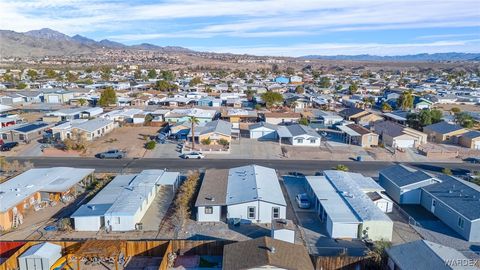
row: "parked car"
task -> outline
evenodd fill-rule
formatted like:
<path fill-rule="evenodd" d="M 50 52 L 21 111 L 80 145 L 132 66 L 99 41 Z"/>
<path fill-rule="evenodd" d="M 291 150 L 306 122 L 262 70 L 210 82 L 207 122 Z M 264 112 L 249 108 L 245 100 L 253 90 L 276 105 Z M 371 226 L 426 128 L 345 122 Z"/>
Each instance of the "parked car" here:
<path fill-rule="evenodd" d="M 296 177 L 305 177 L 305 174 L 304 174 L 300 172 L 288 172 L 288 175 Z"/>
<path fill-rule="evenodd" d="M 114 150 L 110 150 L 105 152 L 99 153 L 96 156 L 102 159 L 120 159 L 125 157 L 126 156 L 126 152 L 121 150 L 115 149 Z"/>
<path fill-rule="evenodd" d="M 310 201 L 307 195 L 308 194 L 302 193 L 300 194 L 298 194 L 295 199 L 299 208 L 303 209 L 307 209 L 310 208 Z"/>
<path fill-rule="evenodd" d="M 193 152 L 189 153 L 185 153 L 181 155 L 182 158 L 187 159 L 201 159 L 205 157 L 201 152 Z"/>
<path fill-rule="evenodd" d="M 0 151 L 9 151 L 15 147 L 18 146 L 18 142 L 7 142 L 9 143 L 5 143 L 0 146 Z"/>

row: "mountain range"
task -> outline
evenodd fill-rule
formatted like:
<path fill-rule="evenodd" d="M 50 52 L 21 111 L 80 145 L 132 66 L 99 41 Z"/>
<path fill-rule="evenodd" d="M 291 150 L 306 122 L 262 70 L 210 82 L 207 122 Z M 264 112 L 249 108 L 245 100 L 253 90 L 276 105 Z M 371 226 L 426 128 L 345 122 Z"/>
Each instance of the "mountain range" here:
<path fill-rule="evenodd" d="M 157 51 L 165 53 L 192 53 L 192 50 L 186 48 L 175 46 L 167 46 L 163 47 L 147 43 L 135 45 L 127 45 L 106 39 L 98 41 L 79 35 L 69 36 L 60 32 L 46 28 L 21 33 L 8 30 L 0 30 L 0 56 L 5 57 L 38 57 L 87 54 L 93 54 L 101 49 L 142 50 Z M 411 55 L 388 56 L 366 55 L 337 55 L 333 56 L 317 55 L 310 55 L 298 58 L 302 59 L 340 60 L 363 61 L 380 61 L 403 62 L 412 61 L 418 62 L 433 61 L 480 61 L 480 53 L 460 53 L 452 52 L 450 53 L 419 54 Z"/>
<path fill-rule="evenodd" d="M 3 57 L 34 57 L 55 56 L 68 55 L 91 54 L 98 50 L 105 49 L 143 50 L 159 51 L 167 53 L 182 52 L 191 52 L 191 50 L 182 47 L 170 46 L 163 47 L 145 43 L 129 46 L 116 42 L 105 39 L 98 41 L 79 35 L 69 36 L 60 32 L 46 28 L 38 30 L 34 30 L 22 33 L 8 30 L 0 30 L 0 55 Z"/>
<path fill-rule="evenodd" d="M 409 62 L 440 61 L 480 61 L 480 53 L 464 53 L 451 52 L 447 53 L 436 53 L 430 54 L 426 53 L 410 55 L 387 56 L 367 55 L 369 54 L 361 55 L 336 55 L 332 56 L 316 55 L 311 55 L 300 57 L 306 59 L 312 59 L 335 60 L 340 60 L 363 61 L 379 61 L 402 62 Z"/>

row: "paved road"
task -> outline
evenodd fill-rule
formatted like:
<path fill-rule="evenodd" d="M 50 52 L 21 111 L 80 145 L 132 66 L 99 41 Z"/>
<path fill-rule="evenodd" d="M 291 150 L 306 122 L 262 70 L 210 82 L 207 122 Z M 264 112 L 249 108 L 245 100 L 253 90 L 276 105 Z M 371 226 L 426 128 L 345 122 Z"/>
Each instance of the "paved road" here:
<path fill-rule="evenodd" d="M 84 168 L 94 168 L 99 172 L 120 172 L 125 171 L 136 172 L 146 169 L 161 169 L 166 168 L 172 170 L 179 170 L 184 171 L 192 169 L 202 169 L 214 168 L 223 169 L 252 164 L 256 164 L 274 168 L 282 172 L 296 171 L 306 173 L 312 173 L 332 168 L 339 164 L 343 164 L 349 167 L 350 171 L 359 172 L 366 174 L 375 174 L 381 169 L 394 163 L 391 162 L 377 161 L 367 161 L 363 162 L 349 161 L 302 160 L 295 160 L 283 159 L 277 160 L 255 159 L 213 159 L 189 160 L 162 158 L 127 159 L 115 160 L 102 160 L 94 158 L 56 157 L 13 157 L 6 160 L 32 161 L 35 167 L 45 167 L 66 166 Z M 412 162 L 403 164 L 425 170 L 439 172 L 444 168 L 448 167 L 456 174 L 462 174 L 469 170 L 479 170 L 479 164 L 461 163 L 418 163 Z"/>

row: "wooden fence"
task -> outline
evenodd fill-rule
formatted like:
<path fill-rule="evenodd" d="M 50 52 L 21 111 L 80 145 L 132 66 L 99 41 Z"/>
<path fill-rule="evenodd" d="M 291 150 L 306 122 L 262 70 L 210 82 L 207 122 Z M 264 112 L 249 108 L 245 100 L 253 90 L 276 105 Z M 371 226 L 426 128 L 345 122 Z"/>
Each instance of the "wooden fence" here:
<path fill-rule="evenodd" d="M 371 269 L 372 263 L 369 257 L 361 257 L 339 256 L 332 257 L 320 256 L 311 256 L 312 260 L 314 264 L 315 270 L 333 270 L 337 269 L 348 270 L 367 269 Z"/>
<path fill-rule="evenodd" d="M 164 256 L 163 257 L 161 263 L 159 267 L 159 270 L 167 270 L 168 268 L 168 254 L 172 253 L 173 251 L 172 242 L 169 242 L 167 246 L 166 250 L 164 254 L 166 255 Z"/>

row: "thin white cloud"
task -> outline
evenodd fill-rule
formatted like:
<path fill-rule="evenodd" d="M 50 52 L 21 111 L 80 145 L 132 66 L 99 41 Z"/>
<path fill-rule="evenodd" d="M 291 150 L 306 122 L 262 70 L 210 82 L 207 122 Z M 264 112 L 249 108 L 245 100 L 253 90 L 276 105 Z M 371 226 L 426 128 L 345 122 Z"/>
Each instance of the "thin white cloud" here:
<path fill-rule="evenodd" d="M 196 50 L 226 53 L 251 54 L 253 55 L 274 56 L 293 56 L 316 55 L 352 55 L 367 54 L 384 56 L 393 55 L 399 55 L 425 53 L 442 53 L 458 51 L 480 53 L 480 39 L 473 40 L 447 41 L 439 41 L 427 43 L 328 43 L 306 44 L 296 44 L 289 46 L 276 46 L 272 45 L 256 46 L 220 47 L 210 48 L 212 47 L 197 47 L 191 48 Z"/>
<path fill-rule="evenodd" d="M 421 36 L 414 38 L 417 40 L 423 40 L 442 39 L 446 39 L 464 37 L 476 37 L 480 38 L 480 32 L 476 33 L 472 33 L 458 34 L 447 34 L 431 35 L 427 35 Z"/>

